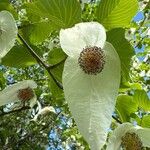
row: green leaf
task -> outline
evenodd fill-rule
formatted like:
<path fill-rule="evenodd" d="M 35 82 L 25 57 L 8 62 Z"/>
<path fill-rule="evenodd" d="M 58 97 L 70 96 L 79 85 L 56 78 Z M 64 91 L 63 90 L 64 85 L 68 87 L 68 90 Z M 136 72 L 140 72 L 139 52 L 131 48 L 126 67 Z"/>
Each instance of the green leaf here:
<path fill-rule="evenodd" d="M 62 89 L 59 88 L 54 81 L 50 75 L 49 77 L 50 81 L 49 82 L 49 87 L 52 94 L 52 97 L 56 99 L 59 99 L 63 97 L 63 93 Z"/>
<path fill-rule="evenodd" d="M 147 115 L 143 116 L 143 117 L 141 121 L 141 126 L 146 128 L 150 128 L 150 115 Z"/>
<path fill-rule="evenodd" d="M 135 113 L 132 113 L 130 116 L 130 122 L 135 122 L 139 125 L 141 125 L 141 119 L 139 115 Z"/>
<path fill-rule="evenodd" d="M 12 5 L 10 4 L 9 0 L 0 0 L 0 11 L 6 10 L 13 14 L 14 18 L 17 18 L 17 14 L 14 9 Z"/>
<path fill-rule="evenodd" d="M 28 16 L 30 20 L 31 21 L 35 22 L 43 20 L 46 21 L 46 20 L 50 22 L 50 26 L 52 26 L 56 29 L 67 28 L 72 26 L 77 23 L 81 21 L 81 10 L 80 3 L 76 0 L 37 0 L 32 3 L 30 3 L 26 4 L 25 8 L 26 8 Z"/>
<path fill-rule="evenodd" d="M 26 9 L 28 17 L 30 23 L 21 27 L 21 30 L 25 39 L 29 41 L 31 43 L 36 45 L 42 42 L 55 30 L 59 30 L 62 28 L 67 28 L 72 26 L 77 23 L 81 21 L 81 10 L 79 2 L 77 2 L 77 0 L 37 0 L 33 2 L 25 4 L 25 5 L 22 7 Z"/>
<path fill-rule="evenodd" d="M 56 48 L 52 50 L 49 53 L 48 58 L 48 62 L 51 64 L 56 65 L 52 70 L 51 68 L 51 72 L 60 83 L 62 83 L 62 74 L 64 66 L 64 61 L 61 60 L 64 60 L 66 58 L 66 54 L 59 48 Z M 51 76 L 50 78 L 50 82 L 49 86 L 51 91 L 54 98 L 56 98 L 56 101 L 61 99 L 62 97 L 63 99 L 63 92 L 56 84 L 53 80 Z"/>
<path fill-rule="evenodd" d="M 51 50 L 48 55 L 48 60 L 49 64 L 53 64 L 53 65 L 58 63 L 62 61 L 66 58 L 66 54 L 63 52 L 61 48 L 55 48 Z"/>
<path fill-rule="evenodd" d="M 35 64 L 36 62 L 36 61 L 31 55 L 25 47 L 21 45 L 17 45 L 19 46 L 14 46 L 7 54 L 6 56 L 2 58 L 2 64 L 6 66 L 15 67 L 24 67 Z"/>
<path fill-rule="evenodd" d="M 121 28 L 117 28 L 115 29 L 110 30 L 112 31 L 107 32 L 107 41 L 109 41 L 115 48 L 119 56 L 121 61 L 121 65 L 122 75 L 124 81 L 128 81 L 129 79 L 130 62 L 132 57 L 134 54 L 134 50 L 132 46 L 130 44 L 125 38 L 125 30 Z"/>
<path fill-rule="evenodd" d="M 56 79 L 60 82 L 62 82 L 62 75 L 64 66 L 64 62 L 62 62 L 62 63 L 52 69 L 51 70 L 51 71 L 54 75 Z"/>
<path fill-rule="evenodd" d="M 50 90 L 52 94 L 53 98 L 60 99 L 64 97 L 63 94 L 63 90 L 58 87 L 50 75 L 49 77 L 50 81 L 49 84 Z M 62 81 L 62 75 L 64 64 L 63 62 L 62 64 L 61 64 L 56 67 L 52 69 L 51 68 L 51 72 L 53 75 L 57 80 L 57 81 L 61 83 Z"/>
<path fill-rule="evenodd" d="M 145 111 L 150 111 L 150 100 L 147 94 L 144 90 L 136 90 L 134 96 L 134 100 L 138 103 L 138 107 L 144 110 Z"/>
<path fill-rule="evenodd" d="M 38 22 L 36 23 L 24 25 L 21 29 L 21 33 L 22 33 L 24 38 L 31 43 L 34 43 L 36 45 L 44 41 L 50 34 L 53 30 L 53 29 L 49 22 Z"/>
<path fill-rule="evenodd" d="M 116 110 L 122 122 L 126 122 L 130 121 L 130 115 L 135 112 L 136 112 L 138 108 L 138 104 L 134 101 L 132 96 L 124 95 L 119 95 L 117 99 L 116 108 Z"/>
<path fill-rule="evenodd" d="M 136 13 L 138 9 L 138 4 L 137 0 L 101 0 L 98 6 L 96 16 L 97 14 L 97 19 L 99 22 L 105 26 L 105 28 L 109 29 L 121 27 L 128 27 L 130 23 L 131 20 Z"/>

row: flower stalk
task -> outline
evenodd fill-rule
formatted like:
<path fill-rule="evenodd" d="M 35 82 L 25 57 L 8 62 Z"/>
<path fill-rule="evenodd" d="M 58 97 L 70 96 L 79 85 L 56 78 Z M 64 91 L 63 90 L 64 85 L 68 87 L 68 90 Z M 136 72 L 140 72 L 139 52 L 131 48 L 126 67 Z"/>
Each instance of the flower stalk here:
<path fill-rule="evenodd" d="M 26 47 L 29 51 L 31 55 L 35 58 L 38 63 L 42 64 L 42 65 L 47 71 L 52 78 L 56 84 L 60 89 L 63 89 L 62 85 L 54 76 L 51 72 L 51 68 L 52 69 L 58 66 L 58 64 L 59 64 L 65 61 L 64 59 L 62 62 L 61 62 L 53 66 L 50 66 L 44 63 L 43 61 L 36 53 L 32 48 L 19 33 L 18 36 L 18 37 Z"/>

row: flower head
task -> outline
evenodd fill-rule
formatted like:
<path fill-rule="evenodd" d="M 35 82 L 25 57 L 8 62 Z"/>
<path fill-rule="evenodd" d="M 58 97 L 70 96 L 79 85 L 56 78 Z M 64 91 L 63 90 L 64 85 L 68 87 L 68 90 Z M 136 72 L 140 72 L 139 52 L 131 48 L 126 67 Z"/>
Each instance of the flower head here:
<path fill-rule="evenodd" d="M 79 65 L 85 73 L 90 74 L 95 74 L 95 75 L 99 73 L 103 70 L 105 62 L 104 54 L 102 50 L 99 48 L 95 46 L 96 47 L 88 47 L 84 49 L 83 50 L 80 54 L 80 56 L 78 60 Z"/>
<path fill-rule="evenodd" d="M 130 123 L 124 123 L 120 125 L 114 130 L 114 131 L 110 137 L 109 142 L 107 146 L 107 150 L 121 150 L 121 148 L 125 149 L 126 150 L 142 150 L 144 146 L 145 147 L 150 147 L 150 129 L 146 128 L 143 128 L 139 126 L 134 126 Z"/>
<path fill-rule="evenodd" d="M 115 99 L 117 95 L 120 81 L 120 62 L 119 57 L 114 48 L 110 43 L 106 42 L 106 33 L 104 27 L 100 24 L 96 22 L 77 23 L 74 27 L 67 29 L 62 29 L 60 32 L 60 43 L 63 50 L 68 56 L 64 66 L 63 77 L 63 84 L 65 97 L 68 103 L 69 107 L 77 125 L 80 132 L 89 144 L 92 150 L 100 150 L 105 142 L 107 135 L 107 131 L 111 123 L 111 116 L 114 109 L 115 103 Z"/>
<path fill-rule="evenodd" d="M 5 56 L 14 45 L 17 34 L 17 26 L 15 22 L 15 20 L 12 15 L 12 14 L 7 11 L 3 10 L 5 11 L 1 11 L 0 14 L 0 59 Z"/>
<path fill-rule="evenodd" d="M 30 105 L 31 107 L 35 104 L 36 100 L 36 96 L 33 90 L 33 89 L 37 87 L 37 84 L 32 80 L 25 80 L 20 82 L 7 87 L 3 90 L 0 93 L 0 106 L 5 105 L 10 103 L 19 101 L 24 102 L 26 102 L 30 100 Z"/>

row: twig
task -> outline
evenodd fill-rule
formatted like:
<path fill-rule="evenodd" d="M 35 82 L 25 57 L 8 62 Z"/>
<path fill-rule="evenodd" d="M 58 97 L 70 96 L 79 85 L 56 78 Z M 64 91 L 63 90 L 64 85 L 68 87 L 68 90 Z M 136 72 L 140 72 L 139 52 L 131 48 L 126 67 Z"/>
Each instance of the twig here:
<path fill-rule="evenodd" d="M 122 122 L 117 118 L 113 115 L 112 114 L 112 118 L 118 122 L 118 123 L 122 124 Z"/>
<path fill-rule="evenodd" d="M 45 64 L 42 60 L 35 52 L 32 48 L 24 39 L 19 33 L 18 36 L 19 38 L 29 51 L 34 58 L 35 58 L 37 62 L 42 64 L 43 67 L 47 70 L 49 74 L 52 78 L 56 84 L 60 89 L 63 89 L 63 87 L 61 83 L 57 81 L 53 74 L 51 73 L 50 69 L 55 67 L 53 66 L 49 66 Z M 55 66 L 56 68 L 56 65 Z"/>
<path fill-rule="evenodd" d="M 52 78 L 56 84 L 60 89 L 63 89 L 63 87 L 61 83 L 57 81 L 53 74 L 51 72 L 49 68 L 46 68 L 49 74 Z"/>
<path fill-rule="evenodd" d="M 19 38 L 29 51 L 34 58 L 35 58 L 37 62 L 40 62 L 46 69 L 48 67 L 42 60 L 35 52 L 31 47 L 24 39 L 19 33 L 18 36 Z"/>
<path fill-rule="evenodd" d="M 142 42 L 144 38 L 140 38 L 142 39 L 140 40 L 139 41 L 134 47 L 135 48 L 137 48 L 141 42 Z"/>

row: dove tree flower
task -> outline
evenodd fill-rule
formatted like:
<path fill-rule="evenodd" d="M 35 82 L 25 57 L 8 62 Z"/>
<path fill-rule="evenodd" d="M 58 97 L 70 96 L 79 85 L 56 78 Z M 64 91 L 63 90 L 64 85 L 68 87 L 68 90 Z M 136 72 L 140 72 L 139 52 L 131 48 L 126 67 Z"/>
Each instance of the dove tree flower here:
<path fill-rule="evenodd" d="M 80 132 L 89 144 L 92 150 L 100 150 L 105 142 L 107 137 L 107 132 L 110 126 L 112 113 L 114 111 L 115 101 L 117 95 L 120 82 L 120 60 L 118 55 L 114 48 L 110 43 L 106 42 L 106 33 L 104 27 L 100 24 L 96 22 L 86 22 L 77 24 L 73 27 L 68 29 L 61 29 L 60 34 L 60 43 L 63 50 L 68 56 L 65 62 L 62 80 L 63 84 L 65 97 L 68 103 L 71 112 L 74 118 L 78 128 Z"/>
<path fill-rule="evenodd" d="M 25 80 L 20 82 L 19 82 L 5 88 L 4 90 L 0 91 L 0 106 L 15 102 L 19 101 L 24 103 L 25 102 L 30 101 L 30 105 L 31 107 L 35 104 L 36 100 L 36 96 L 33 90 L 33 89 L 37 87 L 37 84 L 32 80 Z"/>
<path fill-rule="evenodd" d="M 148 128 L 143 128 L 139 126 L 133 126 L 133 124 L 129 123 L 124 123 L 120 125 L 119 125 L 114 131 L 111 135 L 109 139 L 108 145 L 106 150 L 121 150 L 122 148 L 128 150 L 142 150 L 144 146 L 145 147 L 150 147 L 150 129 Z"/>
<path fill-rule="evenodd" d="M 1 11 L 0 14 L 0 59 L 5 56 L 14 45 L 16 37 L 17 37 L 17 31 L 18 33 L 16 22 L 15 24 L 15 20 L 10 12 L 3 10 L 5 11 Z"/>

